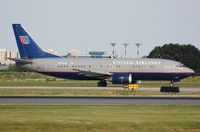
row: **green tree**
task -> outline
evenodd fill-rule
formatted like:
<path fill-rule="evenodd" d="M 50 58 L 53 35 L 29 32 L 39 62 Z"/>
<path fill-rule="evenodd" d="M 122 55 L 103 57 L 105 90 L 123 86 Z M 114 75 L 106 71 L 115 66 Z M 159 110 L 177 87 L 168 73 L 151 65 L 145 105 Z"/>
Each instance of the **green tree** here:
<path fill-rule="evenodd" d="M 166 44 L 162 46 L 158 46 L 153 49 L 148 56 L 148 58 L 157 58 L 168 59 L 178 61 L 182 63 L 188 67 L 192 69 L 196 72 L 200 72 L 200 51 L 195 46 L 188 44 L 187 45 L 183 44 L 184 45 L 169 43 L 171 44 Z"/>

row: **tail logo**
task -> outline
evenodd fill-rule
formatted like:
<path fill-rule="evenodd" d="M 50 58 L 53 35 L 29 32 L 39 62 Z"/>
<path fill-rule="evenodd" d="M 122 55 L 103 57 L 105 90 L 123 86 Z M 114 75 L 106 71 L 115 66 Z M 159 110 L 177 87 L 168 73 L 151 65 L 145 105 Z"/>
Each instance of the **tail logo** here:
<path fill-rule="evenodd" d="M 30 42 L 30 40 L 28 36 L 19 36 L 20 40 L 22 44 L 29 44 Z"/>

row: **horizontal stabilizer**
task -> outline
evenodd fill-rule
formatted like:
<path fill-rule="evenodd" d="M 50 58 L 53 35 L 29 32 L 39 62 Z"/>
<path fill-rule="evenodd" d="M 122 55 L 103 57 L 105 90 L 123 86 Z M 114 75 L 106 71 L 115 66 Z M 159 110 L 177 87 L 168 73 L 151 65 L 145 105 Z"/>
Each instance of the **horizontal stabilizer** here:
<path fill-rule="evenodd" d="M 27 64 L 29 64 L 33 62 L 30 60 L 21 59 L 17 58 L 5 58 L 16 62 L 18 63 Z"/>

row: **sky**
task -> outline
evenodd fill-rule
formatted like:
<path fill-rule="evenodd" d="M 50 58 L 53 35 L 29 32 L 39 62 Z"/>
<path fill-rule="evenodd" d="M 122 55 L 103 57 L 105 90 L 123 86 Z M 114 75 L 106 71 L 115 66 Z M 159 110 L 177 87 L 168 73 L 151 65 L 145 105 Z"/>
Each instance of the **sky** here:
<path fill-rule="evenodd" d="M 191 44 L 200 49 L 200 0 L 0 0 L 0 47 L 9 50 L 17 50 L 17 48 L 11 24 L 16 23 L 22 24 L 31 35 L 41 48 L 45 50 L 50 49 L 57 50 L 59 55 L 67 54 L 70 50 L 77 49 L 83 53 L 87 51 L 106 51 L 108 55 L 112 53 L 112 49 L 109 43 L 117 43 L 115 49 L 118 56 L 123 57 L 124 55 L 124 48 L 123 43 L 128 43 L 127 52 L 127 57 L 136 57 L 136 52 L 137 54 L 135 43 L 142 43 L 140 50 L 140 56 L 148 55 L 155 46 L 161 46 L 167 43 Z"/>

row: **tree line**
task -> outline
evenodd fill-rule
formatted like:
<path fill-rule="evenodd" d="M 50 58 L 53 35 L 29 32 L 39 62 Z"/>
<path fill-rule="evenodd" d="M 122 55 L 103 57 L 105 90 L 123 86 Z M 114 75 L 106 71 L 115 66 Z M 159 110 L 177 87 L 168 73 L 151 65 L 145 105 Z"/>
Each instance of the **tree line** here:
<path fill-rule="evenodd" d="M 170 43 L 162 46 L 158 46 L 156 47 L 149 53 L 148 58 L 155 58 L 168 59 L 178 61 L 182 63 L 188 67 L 194 70 L 195 72 L 200 73 L 200 50 L 194 46 L 190 44 L 176 44 Z"/>

